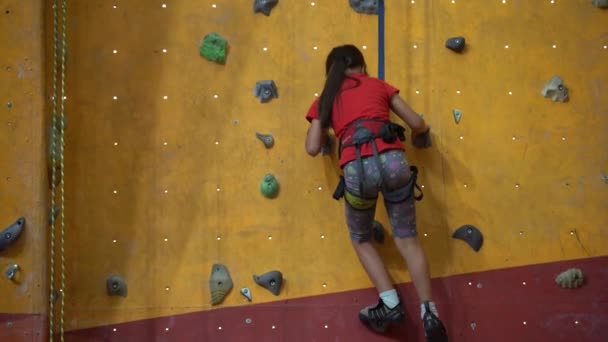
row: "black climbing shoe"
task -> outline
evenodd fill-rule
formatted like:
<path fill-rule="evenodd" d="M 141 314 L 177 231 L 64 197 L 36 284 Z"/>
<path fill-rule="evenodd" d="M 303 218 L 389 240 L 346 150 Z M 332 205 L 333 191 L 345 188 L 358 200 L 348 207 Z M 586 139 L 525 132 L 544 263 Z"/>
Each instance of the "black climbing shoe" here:
<path fill-rule="evenodd" d="M 435 314 L 431 310 L 428 302 L 424 302 L 425 307 L 426 311 L 423 317 L 423 323 L 425 331 L 426 341 L 429 342 L 448 342 L 447 332 L 443 324 Z"/>
<path fill-rule="evenodd" d="M 359 319 L 364 323 L 374 330 L 378 332 L 384 333 L 387 329 L 390 323 L 400 323 L 404 321 L 405 315 L 400 303 L 392 309 L 385 305 L 381 298 L 376 306 L 369 306 L 361 310 L 359 314 Z"/>

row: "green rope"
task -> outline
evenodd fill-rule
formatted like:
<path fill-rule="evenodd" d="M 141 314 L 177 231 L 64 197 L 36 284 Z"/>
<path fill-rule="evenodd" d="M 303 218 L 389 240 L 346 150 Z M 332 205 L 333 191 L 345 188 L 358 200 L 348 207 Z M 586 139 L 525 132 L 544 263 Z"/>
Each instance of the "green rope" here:
<path fill-rule="evenodd" d="M 57 166 L 59 157 L 60 181 L 61 228 L 60 235 L 61 280 L 60 291 L 60 321 L 59 331 L 61 341 L 64 341 L 65 286 L 65 189 L 64 157 L 65 141 L 65 75 L 67 31 L 67 0 L 62 0 L 62 27 L 61 56 L 58 56 L 59 44 L 59 24 L 58 19 L 59 15 L 58 0 L 53 0 L 53 42 L 54 46 L 53 65 L 52 106 L 51 151 L 51 210 L 56 207 L 57 193 Z M 55 258 L 56 222 L 55 215 L 51 215 L 50 227 L 51 231 L 50 263 L 49 330 L 49 337 L 51 342 L 54 340 L 55 320 L 55 302 L 57 298 L 55 294 Z M 58 59 L 61 58 L 61 85 L 60 94 L 58 94 Z M 58 96 L 60 101 L 60 111 L 59 115 L 60 129 L 57 133 L 58 119 Z M 59 153 L 57 153 L 57 142 L 59 141 Z"/>
<path fill-rule="evenodd" d="M 53 0 L 53 47 L 54 53 L 53 64 L 53 68 L 52 113 L 51 142 L 51 202 L 51 208 L 55 208 L 56 192 L 56 167 L 57 163 L 56 156 L 56 139 L 57 111 L 57 64 L 58 26 L 58 17 L 57 0 Z M 51 342 L 53 341 L 54 327 L 54 310 L 55 290 L 54 286 L 55 268 L 55 216 L 51 214 L 51 221 L 50 228 L 51 232 L 50 243 L 50 277 L 49 316 L 49 337 Z"/>
<path fill-rule="evenodd" d="M 65 63 L 67 35 L 66 29 L 67 27 L 67 0 L 63 0 L 62 5 L 63 10 L 62 27 L 62 43 L 61 66 L 61 95 L 60 99 L 61 103 L 61 126 L 60 135 L 61 139 L 60 150 L 60 166 L 61 174 L 60 179 L 61 183 L 60 187 L 61 199 L 61 239 L 60 243 L 61 253 L 61 290 L 62 288 L 60 315 L 60 337 L 62 342 L 64 341 L 64 322 L 65 300 L 66 291 L 65 290 L 65 238 L 65 188 L 64 159 L 65 137 Z"/>

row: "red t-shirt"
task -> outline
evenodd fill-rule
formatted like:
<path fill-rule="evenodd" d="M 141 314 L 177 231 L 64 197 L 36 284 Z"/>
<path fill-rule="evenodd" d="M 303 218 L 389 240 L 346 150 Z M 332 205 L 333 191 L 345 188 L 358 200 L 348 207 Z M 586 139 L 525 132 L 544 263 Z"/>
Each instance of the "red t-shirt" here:
<path fill-rule="evenodd" d="M 362 74 L 352 74 L 349 76 L 357 79 L 361 82 L 358 86 L 354 80 L 347 78 L 343 82 L 341 92 L 336 96 L 332 110 L 332 121 L 331 125 L 337 137 L 342 138 L 343 132 L 348 125 L 354 121 L 361 118 L 370 118 L 389 119 L 390 105 L 390 99 L 394 94 L 399 93 L 399 90 L 382 80 Z M 401 141 L 397 139 L 394 143 L 387 143 L 380 139 L 376 139 L 376 143 L 379 153 L 388 149 L 400 149 L 404 150 L 404 146 Z M 343 150 L 339 163 L 341 167 L 351 161 L 356 159 L 356 150 L 354 146 L 350 146 Z M 310 122 L 314 119 L 319 119 L 318 107 L 319 97 L 312 104 L 305 118 Z M 373 151 L 370 143 L 361 144 L 361 157 L 373 155 Z"/>

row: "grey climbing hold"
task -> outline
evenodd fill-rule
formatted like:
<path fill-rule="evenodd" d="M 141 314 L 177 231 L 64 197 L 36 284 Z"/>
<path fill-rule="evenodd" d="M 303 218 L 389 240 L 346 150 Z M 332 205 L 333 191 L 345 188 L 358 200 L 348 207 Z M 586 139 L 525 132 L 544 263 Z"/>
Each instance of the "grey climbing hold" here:
<path fill-rule="evenodd" d="M 281 272 L 276 270 L 265 273 L 259 276 L 255 275 L 253 277 L 254 281 L 259 285 L 267 289 L 276 296 L 278 296 L 280 292 L 281 287 L 283 280 L 283 276 Z"/>
<path fill-rule="evenodd" d="M 278 0 L 254 0 L 254 13 L 262 12 L 264 15 L 269 16 L 273 8 L 278 4 Z"/>
<path fill-rule="evenodd" d="M 55 204 L 51 210 L 50 210 L 48 219 L 48 223 L 51 224 L 53 220 L 56 220 L 59 214 L 60 210 L 60 208 L 56 205 Z"/>
<path fill-rule="evenodd" d="M 412 142 L 413 145 L 418 148 L 428 148 L 432 146 L 432 140 L 430 132 L 431 130 L 431 126 L 428 126 L 428 129 L 424 132 L 416 135 Z"/>
<path fill-rule="evenodd" d="M 452 110 L 453 114 L 456 124 L 458 124 L 460 121 L 462 116 L 462 112 L 461 111 L 457 109 L 454 109 Z"/>
<path fill-rule="evenodd" d="M 62 295 L 62 291 L 55 290 L 51 293 L 51 297 L 50 300 L 54 303 L 56 303 L 60 298 L 61 300 Z"/>
<path fill-rule="evenodd" d="M 258 97 L 263 104 L 269 101 L 273 98 L 278 98 L 278 91 L 275 82 L 271 80 L 264 80 L 256 82 L 254 93 L 254 96 Z"/>
<path fill-rule="evenodd" d="M 209 282 L 210 283 L 211 299 L 212 305 L 216 305 L 221 303 L 227 294 L 233 287 L 233 283 L 228 271 L 227 267 L 221 264 L 214 264 L 212 267 L 211 274 Z"/>
<path fill-rule="evenodd" d="M 113 275 L 106 279 L 106 291 L 109 296 L 118 296 L 127 297 L 128 293 L 127 283 L 121 276 Z"/>
<path fill-rule="evenodd" d="M 375 220 L 374 220 L 372 225 L 372 229 L 374 240 L 381 244 L 384 242 L 385 234 L 385 229 L 383 225 L 379 221 Z"/>
<path fill-rule="evenodd" d="M 61 151 L 61 126 L 64 125 L 64 131 L 66 130 L 68 125 L 68 121 L 66 116 L 56 116 L 55 122 L 55 126 L 53 126 L 52 121 L 48 129 L 48 156 L 48 170 L 49 182 L 51 181 L 52 169 L 52 162 L 53 156 L 55 159 L 57 172 L 59 172 L 60 164 L 62 160 Z M 56 177 L 55 185 L 58 185 L 60 181 L 60 177 Z M 53 134 L 55 138 L 54 141 L 55 148 L 53 150 Z"/>
<path fill-rule="evenodd" d="M 5 274 L 9 280 L 13 280 L 19 268 L 18 264 L 13 264 L 9 266 L 9 267 L 5 272 Z"/>
<path fill-rule="evenodd" d="M 251 292 L 249 288 L 245 287 L 240 290 L 240 292 L 250 303 L 252 300 L 252 296 Z"/>
<path fill-rule="evenodd" d="M 2 251 L 16 241 L 22 232 L 25 225 L 25 218 L 21 217 L 14 223 L 0 233 L 0 251 Z"/>
<path fill-rule="evenodd" d="M 597 7 L 600 8 L 608 8 L 608 0 L 592 0 L 592 4 Z"/>
<path fill-rule="evenodd" d="M 608 184 L 608 173 L 604 172 L 602 172 L 602 177 L 605 183 Z"/>
<path fill-rule="evenodd" d="M 458 53 L 462 52 L 464 49 L 466 44 L 466 40 L 465 37 L 459 36 L 458 37 L 454 37 L 447 39 L 445 44 L 446 48 Z"/>
<path fill-rule="evenodd" d="M 62 118 L 59 114 L 58 116 L 57 114 L 55 122 L 56 123 L 55 127 L 58 132 L 61 130 L 61 127 L 63 123 L 63 125 L 65 130 L 68 126 L 68 123 L 67 116 L 64 115 Z M 51 127 L 52 125 L 52 120 L 51 122 Z M 58 134 L 60 133 L 56 133 Z"/>
<path fill-rule="evenodd" d="M 351 7 L 357 12 L 363 14 L 370 14 L 377 15 L 379 11 L 378 7 L 379 3 L 380 0 L 349 0 L 350 4 Z"/>
<path fill-rule="evenodd" d="M 264 134 L 257 132 L 256 133 L 256 137 L 263 142 L 264 146 L 269 149 L 269 148 L 273 147 L 274 143 L 274 139 L 272 135 L 270 134 Z"/>
<path fill-rule="evenodd" d="M 571 268 L 559 274 L 555 279 L 556 284 L 563 288 L 578 288 L 582 286 L 584 282 L 584 276 L 582 270 L 575 268 Z"/>
<path fill-rule="evenodd" d="M 53 154 L 56 159 L 56 163 L 60 164 L 61 152 L 61 145 L 60 129 L 53 129 L 52 124 L 49 128 L 48 143 L 48 151 L 49 165 L 50 163 L 51 165 Z M 54 133 L 55 141 L 55 148 L 53 151 L 53 135 Z"/>
<path fill-rule="evenodd" d="M 479 251 L 482 246 L 483 242 L 483 236 L 479 229 L 471 225 L 463 225 L 454 232 L 452 236 L 453 238 L 463 240 L 473 248 L 476 252 Z"/>
<path fill-rule="evenodd" d="M 554 102 L 558 101 L 563 102 L 567 102 L 569 98 L 569 93 L 568 89 L 564 84 L 563 80 L 558 76 L 554 76 L 551 80 L 547 82 L 541 92 L 544 97 L 551 97 Z"/>
<path fill-rule="evenodd" d="M 8 102 L 7 104 L 7 108 L 11 109 L 13 106 L 12 102 Z"/>

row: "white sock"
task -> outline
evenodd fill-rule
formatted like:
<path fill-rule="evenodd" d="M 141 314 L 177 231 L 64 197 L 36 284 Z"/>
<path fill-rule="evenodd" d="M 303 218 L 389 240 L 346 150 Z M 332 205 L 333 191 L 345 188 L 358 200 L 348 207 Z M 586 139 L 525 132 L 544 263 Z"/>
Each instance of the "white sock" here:
<path fill-rule="evenodd" d="M 429 301 L 429 306 L 431 310 L 431 312 L 437 316 L 439 319 L 439 315 L 438 313 L 434 302 L 433 301 Z M 423 318 L 425 313 L 426 313 L 426 308 L 424 304 L 425 303 L 421 304 L 421 319 Z"/>
<path fill-rule="evenodd" d="M 388 290 L 381 293 L 380 292 L 380 297 L 386 306 L 390 308 L 391 309 L 397 306 L 400 302 L 397 294 L 397 291 L 394 289 L 390 290 Z"/>

